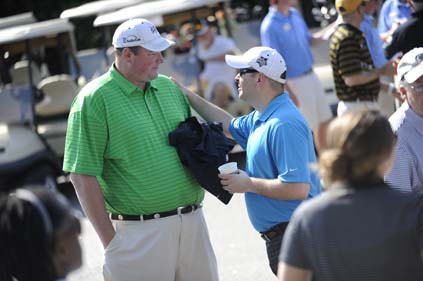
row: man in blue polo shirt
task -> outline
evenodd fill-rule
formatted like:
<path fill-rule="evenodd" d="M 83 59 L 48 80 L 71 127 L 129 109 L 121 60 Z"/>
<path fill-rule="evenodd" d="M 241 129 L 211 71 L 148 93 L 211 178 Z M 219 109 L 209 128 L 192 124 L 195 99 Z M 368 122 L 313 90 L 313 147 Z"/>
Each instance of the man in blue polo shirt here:
<path fill-rule="evenodd" d="M 293 6 L 296 4 L 297 0 L 270 0 L 270 5 L 268 13 L 261 23 L 260 31 L 261 45 L 276 49 L 286 60 L 287 70 L 287 90 L 291 96 L 313 131 L 315 144 L 318 151 L 324 150 L 326 143 L 326 129 L 332 114 L 324 92 L 322 84 L 317 76 L 312 69 L 314 61 L 310 46 L 316 44 L 321 41 L 326 29 L 314 34 L 310 33 L 304 20 L 300 14 Z"/>
<path fill-rule="evenodd" d="M 384 65 L 388 63 L 388 61 L 385 57 L 383 46 L 383 43 L 380 37 L 377 29 L 374 25 L 374 15 L 376 11 L 379 6 L 379 0 L 367 0 L 365 8 L 365 13 L 363 21 L 361 22 L 360 29 L 365 35 L 367 45 L 375 67 L 380 68 Z M 393 81 L 393 76 L 382 76 L 380 80 L 381 86 L 381 91 L 378 97 L 377 101 L 379 105 L 381 111 L 385 116 L 389 116 L 395 111 L 394 107 L 395 103 L 394 94 L 397 94 Z"/>
<path fill-rule="evenodd" d="M 389 43 L 391 36 L 396 29 L 402 24 L 406 22 L 411 16 L 412 11 L 410 5 L 408 4 L 408 0 L 386 0 L 382 6 L 380 13 L 378 24 L 378 30 L 382 40 L 387 43 Z"/>
<path fill-rule="evenodd" d="M 266 47 L 253 47 L 241 56 L 225 55 L 227 65 L 240 70 L 235 79 L 238 85 L 239 97 L 256 109 L 250 114 L 235 118 L 225 111 L 211 104 L 185 87 L 182 89 L 189 99 L 190 103 L 206 120 L 222 122 L 224 128 L 247 152 L 246 171 L 241 171 L 237 174 L 220 174 L 221 182 L 225 189 L 233 193 L 245 193 L 246 204 L 249 217 L 254 227 L 261 235 L 266 242 L 266 246 L 271 269 L 276 275 L 278 263 L 278 256 L 284 232 L 293 212 L 303 200 L 313 197 L 320 193 L 320 186 L 317 174 L 310 170 L 310 165 L 315 164 L 316 159 L 311 131 L 304 118 L 293 103 L 285 90 L 286 77 L 286 68 L 284 59 L 276 50 Z"/>

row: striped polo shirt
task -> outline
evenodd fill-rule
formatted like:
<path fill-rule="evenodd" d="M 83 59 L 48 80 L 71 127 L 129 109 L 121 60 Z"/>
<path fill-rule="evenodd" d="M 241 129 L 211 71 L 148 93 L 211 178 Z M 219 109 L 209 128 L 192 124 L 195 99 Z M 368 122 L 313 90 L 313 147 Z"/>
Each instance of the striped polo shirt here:
<path fill-rule="evenodd" d="M 375 68 L 371 56 L 369 52 L 364 34 L 358 29 L 352 25 L 348 24 L 340 24 L 332 36 L 330 42 L 330 58 L 337 96 L 339 100 L 346 101 L 355 101 L 359 100 L 364 101 L 376 100 L 380 89 L 379 78 L 361 85 L 350 87 L 345 84 L 344 77 L 362 72 L 370 71 Z"/>
<path fill-rule="evenodd" d="M 389 173 L 385 175 L 385 181 L 390 184 L 393 188 L 411 192 L 411 191 L 423 193 L 423 117 L 415 113 L 409 106 L 407 102 L 404 102 L 398 110 L 391 116 L 389 120 L 394 131 L 398 135 L 398 140 L 393 167 Z"/>
<path fill-rule="evenodd" d="M 187 99 L 178 87 L 167 77 L 160 75 L 154 80 L 148 83 L 144 91 L 128 81 L 112 66 L 108 72 L 85 86 L 73 102 L 68 121 L 63 170 L 70 172 L 96 176 L 100 184 L 105 199 L 107 212 L 122 214 L 148 214 L 170 210 L 190 204 L 201 203 L 204 197 L 204 192 L 189 172 L 181 163 L 175 149 L 168 144 L 168 134 L 190 115 L 190 109 Z"/>

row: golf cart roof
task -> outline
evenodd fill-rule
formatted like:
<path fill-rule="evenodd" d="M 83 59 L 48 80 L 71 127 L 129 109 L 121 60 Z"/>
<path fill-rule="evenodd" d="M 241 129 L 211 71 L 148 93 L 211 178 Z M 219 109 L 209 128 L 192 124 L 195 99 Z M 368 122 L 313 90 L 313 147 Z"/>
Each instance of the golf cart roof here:
<path fill-rule="evenodd" d="M 95 1 L 91 2 L 69 9 L 65 10 L 60 14 L 60 18 L 66 19 L 80 17 L 85 17 L 94 15 L 98 15 L 113 11 L 128 6 L 137 4 L 146 0 L 101 0 L 99 1 Z"/>
<path fill-rule="evenodd" d="M 174 15 L 171 17 L 165 17 L 168 15 L 201 8 L 207 6 L 215 5 L 215 4 L 228 1 L 229 0 L 158 0 L 160 1 L 155 1 L 143 3 L 129 7 L 121 9 L 117 11 L 105 14 L 97 17 L 94 22 L 94 26 L 102 26 L 118 24 L 132 18 L 145 18 L 151 20 L 155 25 L 159 26 L 167 23 L 183 21 Z M 188 13 L 183 18 L 186 20 L 191 18 L 192 14 Z M 205 10 L 204 17 L 209 15 Z"/>
<path fill-rule="evenodd" d="M 66 32 L 73 31 L 74 27 L 71 23 L 66 20 L 62 19 L 54 19 L 45 21 L 22 25 L 0 30 L 0 45 L 2 45 L 32 39 L 40 37 L 44 37 L 54 35 L 60 33 Z"/>
<path fill-rule="evenodd" d="M 10 27 L 14 27 L 12 26 L 27 24 L 35 22 L 36 20 L 32 12 L 26 12 L 28 13 L 24 13 L 11 16 L 7 17 L 0 18 L 0 29 L 4 29 Z"/>

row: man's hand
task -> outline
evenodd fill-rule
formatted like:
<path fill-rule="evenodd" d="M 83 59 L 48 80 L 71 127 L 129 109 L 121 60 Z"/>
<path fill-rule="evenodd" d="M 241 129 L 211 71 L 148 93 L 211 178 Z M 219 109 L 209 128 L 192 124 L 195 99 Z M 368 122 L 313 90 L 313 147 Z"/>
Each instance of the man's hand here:
<path fill-rule="evenodd" d="M 239 173 L 237 174 L 220 174 L 218 175 L 221 180 L 221 184 L 222 184 L 224 189 L 232 193 L 237 193 L 254 192 L 254 186 L 250 178 L 246 173 L 245 171 L 239 170 L 238 169 Z"/>

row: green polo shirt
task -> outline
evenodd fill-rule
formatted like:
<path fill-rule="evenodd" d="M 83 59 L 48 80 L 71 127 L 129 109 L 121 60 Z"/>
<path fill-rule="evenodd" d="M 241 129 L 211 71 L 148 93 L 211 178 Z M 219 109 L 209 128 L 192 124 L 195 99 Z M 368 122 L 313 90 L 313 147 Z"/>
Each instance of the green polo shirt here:
<path fill-rule="evenodd" d="M 182 165 L 175 149 L 168 144 L 168 134 L 190 115 L 190 109 L 187 99 L 181 91 L 168 77 L 160 75 L 148 84 L 144 91 L 128 81 L 112 66 L 109 72 L 86 85 L 74 100 L 69 117 L 68 122 L 63 169 L 69 172 L 96 176 L 100 184 L 105 200 L 107 210 L 112 213 L 123 214 L 150 214 L 174 209 L 178 207 L 201 202 L 204 197 L 204 192 L 187 169 Z"/>

